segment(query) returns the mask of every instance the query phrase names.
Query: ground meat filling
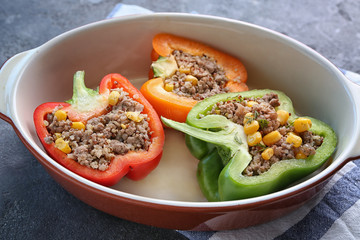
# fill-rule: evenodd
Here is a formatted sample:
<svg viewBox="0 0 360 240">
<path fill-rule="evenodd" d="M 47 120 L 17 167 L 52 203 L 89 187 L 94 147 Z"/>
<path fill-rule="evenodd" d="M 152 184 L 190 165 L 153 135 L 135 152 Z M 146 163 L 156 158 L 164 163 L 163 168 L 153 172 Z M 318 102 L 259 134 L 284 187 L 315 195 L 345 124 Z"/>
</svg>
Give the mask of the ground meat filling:
<svg viewBox="0 0 360 240">
<path fill-rule="evenodd" d="M 297 133 L 297 135 L 301 137 L 303 143 L 298 147 L 294 147 L 293 144 L 286 141 L 288 134 L 294 132 L 294 126 L 288 122 L 282 126 L 278 118 L 277 111 L 274 109 L 280 105 L 280 103 L 277 94 L 272 93 L 266 95 L 261 98 L 240 98 L 215 104 L 211 110 L 206 114 L 219 114 L 224 116 L 234 122 L 238 124 L 244 125 L 244 121 L 246 113 L 253 113 L 254 119 L 258 121 L 260 126 L 258 131 L 264 136 L 269 133 L 276 130 L 281 134 L 281 139 L 267 148 L 272 148 L 273 154 L 269 159 L 265 160 L 262 156 L 262 152 L 268 147 L 261 143 L 254 146 L 249 146 L 249 151 L 253 158 L 252 160 L 242 174 L 248 176 L 252 176 L 259 175 L 269 170 L 272 165 L 277 162 L 283 160 L 296 158 L 297 154 L 300 152 L 306 156 L 313 155 L 315 154 L 316 150 L 323 142 L 323 137 L 316 135 L 309 131 Z"/>
<path fill-rule="evenodd" d="M 48 114 L 45 123 L 50 134 L 44 139 L 46 143 L 50 144 L 60 137 L 70 145 L 71 151 L 68 156 L 83 165 L 102 171 L 108 169 L 110 162 L 115 155 L 123 155 L 130 151 L 136 151 L 147 150 L 151 144 L 150 138 L 151 134 L 148 124 L 148 118 L 146 114 L 142 114 L 143 109 L 143 105 L 132 99 L 121 89 L 114 89 L 120 93 L 119 100 L 117 104 L 113 106 L 111 111 L 104 115 L 89 119 L 84 130 L 80 130 L 72 128 L 72 121 L 68 119 L 60 121 L 59 122 L 54 114 L 60 108 L 56 108 L 52 113 Z"/>
<path fill-rule="evenodd" d="M 201 56 L 195 56 L 178 50 L 174 50 L 173 54 L 179 68 L 170 78 L 165 79 L 165 83 L 172 87 L 172 91 L 178 95 L 192 98 L 196 100 L 201 100 L 203 99 L 219 93 L 224 93 L 229 91 L 225 85 L 229 79 L 225 75 L 225 71 L 217 65 L 216 60 L 209 57 L 204 54 Z"/>
</svg>

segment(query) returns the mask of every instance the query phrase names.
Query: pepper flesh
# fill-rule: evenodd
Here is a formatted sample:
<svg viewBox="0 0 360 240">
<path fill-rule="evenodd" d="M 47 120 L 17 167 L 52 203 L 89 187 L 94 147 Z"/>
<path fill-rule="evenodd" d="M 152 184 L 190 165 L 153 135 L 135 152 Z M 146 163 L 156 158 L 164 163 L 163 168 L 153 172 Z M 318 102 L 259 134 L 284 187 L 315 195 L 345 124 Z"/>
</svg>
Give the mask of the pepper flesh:
<svg viewBox="0 0 360 240">
<path fill-rule="evenodd" d="M 247 73 L 245 68 L 243 64 L 237 59 L 229 55 L 215 49 L 209 46 L 186 38 L 165 33 L 160 33 L 155 36 L 152 43 L 153 49 L 158 55 L 163 56 L 167 56 L 175 50 L 181 50 L 185 52 L 189 53 L 193 55 L 200 55 L 205 54 L 210 57 L 216 60 L 219 65 L 225 70 L 227 77 L 231 80 L 238 80 L 244 83 L 247 81 Z M 155 60 L 157 59 L 156 54 L 152 53 L 152 58 L 156 57 L 156 58 L 151 60 Z"/>
<path fill-rule="evenodd" d="M 119 74 L 109 74 L 104 77 L 101 82 L 98 91 L 86 88 L 84 84 L 84 72 L 80 71 L 74 75 L 74 94 L 72 100 L 63 103 L 57 102 L 51 102 L 42 104 L 35 109 L 34 114 L 34 122 L 37 134 L 41 142 L 49 156 L 68 169 L 81 176 L 94 182 L 107 186 L 111 186 L 118 182 L 124 175 L 133 180 L 138 180 L 143 178 L 149 174 L 158 164 L 161 159 L 164 141 L 164 134 L 161 122 L 157 114 L 150 104 L 141 94 L 126 78 Z M 117 155 L 112 159 L 108 169 L 104 171 L 97 170 L 81 165 L 74 160 L 67 157 L 67 154 L 56 148 L 54 143 L 48 144 L 43 140 L 49 133 L 44 123 L 47 115 L 60 105 L 63 106 L 62 110 L 66 112 L 70 121 L 80 121 L 84 123 L 91 118 L 101 115 L 108 111 L 108 104 L 101 104 L 102 99 L 107 99 L 111 89 L 121 88 L 133 98 L 144 106 L 143 113 L 149 116 L 148 124 L 152 132 L 150 139 L 152 143 L 147 151 L 131 151 L 123 155 Z M 100 101 L 99 105 L 91 103 L 93 100 Z"/>
<path fill-rule="evenodd" d="M 201 55 L 205 54 L 210 57 L 216 60 L 218 65 L 223 68 L 229 81 L 227 82 L 226 87 L 229 88 L 230 92 L 239 92 L 249 90 L 246 84 L 247 78 L 247 72 L 241 61 L 231 56 L 204 44 L 181 37 L 164 33 L 156 35 L 153 39 L 153 50 L 151 54 L 152 61 L 154 61 L 161 57 L 169 56 L 174 50 L 180 50 L 193 55 Z M 171 92 L 166 91 L 164 87 L 164 79 L 160 78 L 153 78 L 153 72 L 151 71 L 150 76 L 150 80 L 143 84 L 140 91 L 149 101 L 152 104 L 159 115 L 180 122 L 185 122 L 187 115 L 191 109 L 198 101 L 188 97 L 180 96 L 170 91 Z"/>
<path fill-rule="evenodd" d="M 198 182 L 204 194 L 209 201 L 223 201 L 241 199 L 254 197 L 271 193 L 285 188 L 294 182 L 310 174 L 322 166 L 332 154 L 335 149 L 337 140 L 335 133 L 327 124 L 313 118 L 309 118 L 312 122 L 312 126 L 310 130 L 315 134 L 323 137 L 323 142 L 314 155 L 309 156 L 305 159 L 293 159 L 283 160 L 276 163 L 266 172 L 257 176 L 245 176 L 242 173 L 249 161 L 246 154 L 240 157 L 234 157 L 230 155 L 223 154 L 224 150 L 223 146 L 218 142 L 222 142 L 224 137 L 221 135 L 216 135 L 216 141 L 208 140 L 204 136 L 215 135 L 214 131 L 221 132 L 224 128 L 228 128 L 230 120 L 224 119 L 222 123 L 218 121 L 211 121 L 207 122 L 203 120 L 215 115 L 205 115 L 217 102 L 235 99 L 239 97 L 261 97 L 268 93 L 275 93 L 279 96 L 280 105 L 276 110 L 284 110 L 290 113 L 290 122 L 297 118 L 293 108 L 291 100 L 287 96 L 281 92 L 272 90 L 253 90 L 240 93 L 229 93 L 216 95 L 199 102 L 189 113 L 187 117 L 186 123 L 175 123 L 167 119 L 162 119 L 165 124 L 192 136 L 186 136 L 186 143 L 191 153 L 200 160 L 198 168 Z M 211 145 L 216 146 L 216 152 L 212 151 Z M 204 132 L 202 136 L 198 135 L 199 129 Z M 203 141 L 208 143 L 204 145 Z"/>
</svg>

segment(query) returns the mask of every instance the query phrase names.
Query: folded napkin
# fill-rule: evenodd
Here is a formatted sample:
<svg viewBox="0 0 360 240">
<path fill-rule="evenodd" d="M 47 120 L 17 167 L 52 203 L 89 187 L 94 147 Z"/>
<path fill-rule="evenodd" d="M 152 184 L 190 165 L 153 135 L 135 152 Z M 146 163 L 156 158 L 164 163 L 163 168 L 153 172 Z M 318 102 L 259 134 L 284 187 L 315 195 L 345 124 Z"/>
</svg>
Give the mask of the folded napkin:
<svg viewBox="0 0 360 240">
<path fill-rule="evenodd" d="M 190 239 L 252 239 L 260 239 L 264 240 L 269 239 L 320 239 L 324 240 L 337 239 L 360 239 L 360 159 L 349 163 L 338 172 L 334 176 L 328 183 L 320 194 L 297 210 L 279 219 L 260 225 L 241 229 L 226 231 L 211 231 L 207 232 L 187 231 L 177 231 Z M 132 14 L 142 14 L 151 13 L 152 11 L 136 5 L 117 4 L 113 10 L 108 16 L 109 18 Z M 346 77 L 360 85 L 360 75 L 350 71 L 342 70 Z"/>
</svg>

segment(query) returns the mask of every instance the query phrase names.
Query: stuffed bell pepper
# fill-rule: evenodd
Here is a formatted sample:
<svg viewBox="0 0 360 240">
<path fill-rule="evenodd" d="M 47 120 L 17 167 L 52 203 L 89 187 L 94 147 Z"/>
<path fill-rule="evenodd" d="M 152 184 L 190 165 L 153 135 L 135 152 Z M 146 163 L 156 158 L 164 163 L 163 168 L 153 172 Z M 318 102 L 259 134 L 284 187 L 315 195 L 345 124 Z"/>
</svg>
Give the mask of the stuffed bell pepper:
<svg viewBox="0 0 360 240">
<path fill-rule="evenodd" d="M 231 93 L 219 94 L 204 100 L 195 105 L 188 115 L 185 124 L 164 118 L 162 120 L 168 126 L 186 133 L 186 144 L 190 151 L 199 161 L 197 178 L 203 193 L 209 201 L 222 201 L 249 198 L 267 194 L 283 189 L 320 168 L 334 152 L 337 142 L 337 138 L 334 132 L 327 124 L 310 117 L 300 117 L 295 114 L 291 100 L 283 92 L 271 90 L 253 90 L 240 93 Z"/>
<path fill-rule="evenodd" d="M 230 92 L 238 92 L 248 90 L 246 83 L 247 79 L 247 72 L 244 66 L 240 60 L 204 44 L 181 37 L 169 34 L 162 33 L 155 36 L 152 41 L 153 49 L 151 56 L 153 62 L 150 76 L 151 80 L 147 81 L 141 88 L 142 93 L 154 107 L 159 115 L 180 122 L 185 122 L 187 114 L 194 105 L 199 101 L 216 94 Z"/>
<path fill-rule="evenodd" d="M 162 155 L 164 140 L 164 134 L 161 122 L 156 112 L 148 102 L 134 86 L 124 77 L 119 74 L 109 74 L 102 79 L 98 90 L 87 89 L 84 83 L 84 71 L 77 71 L 74 76 L 73 98 L 66 102 L 50 102 L 39 105 L 34 112 L 34 121 L 37 134 L 47 153 L 55 160 L 68 169 L 81 176 L 97 183 L 107 186 L 114 185 L 125 175 L 131 179 L 136 180 L 143 178 L 157 166 Z"/>
</svg>

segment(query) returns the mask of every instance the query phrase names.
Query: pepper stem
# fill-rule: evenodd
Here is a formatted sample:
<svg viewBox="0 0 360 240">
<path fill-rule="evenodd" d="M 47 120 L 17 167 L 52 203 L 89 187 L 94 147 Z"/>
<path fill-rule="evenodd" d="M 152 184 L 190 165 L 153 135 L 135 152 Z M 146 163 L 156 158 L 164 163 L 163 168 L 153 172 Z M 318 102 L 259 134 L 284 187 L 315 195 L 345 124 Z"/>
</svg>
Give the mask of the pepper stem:
<svg viewBox="0 0 360 240">
<path fill-rule="evenodd" d="M 220 124 L 211 124 L 216 128 L 210 128 L 215 131 L 211 131 L 210 129 L 203 129 L 192 126 L 186 123 L 182 123 L 161 117 L 164 124 L 175 129 L 199 139 L 216 145 L 218 152 L 222 159 L 224 165 L 226 165 L 231 159 L 240 157 L 243 158 L 240 171 L 242 172 L 246 167 L 251 160 L 251 156 L 248 152 L 248 147 L 245 132 L 244 134 L 243 126 L 236 124 L 225 118 L 218 122 Z"/>
<path fill-rule="evenodd" d="M 106 102 L 106 98 L 98 93 L 99 92 L 94 90 L 86 87 L 84 82 L 85 72 L 83 71 L 78 71 L 74 74 L 73 83 L 73 94 L 72 99 L 71 99 L 67 101 L 66 102 L 71 104 L 74 109 L 81 112 L 88 112 L 103 106 L 107 104 Z"/>
</svg>

